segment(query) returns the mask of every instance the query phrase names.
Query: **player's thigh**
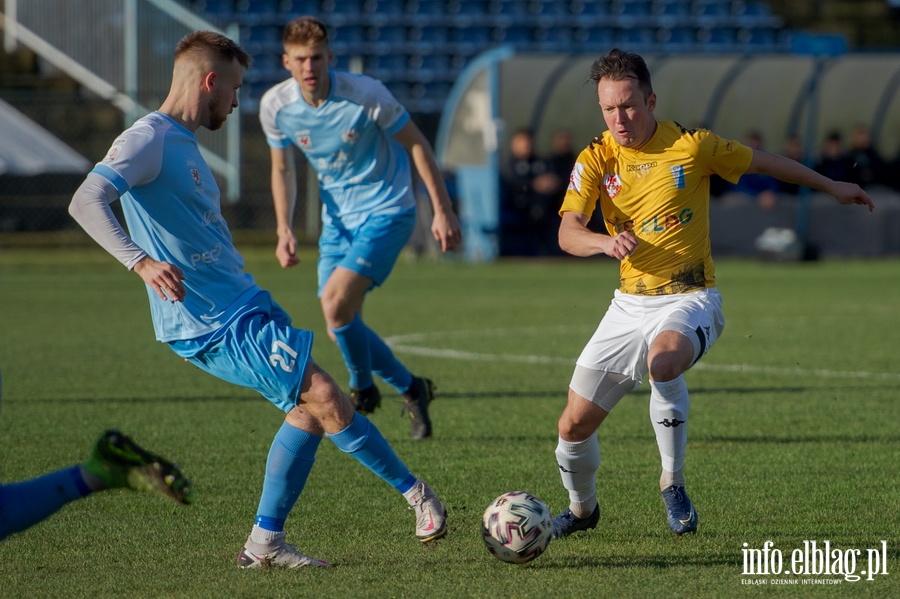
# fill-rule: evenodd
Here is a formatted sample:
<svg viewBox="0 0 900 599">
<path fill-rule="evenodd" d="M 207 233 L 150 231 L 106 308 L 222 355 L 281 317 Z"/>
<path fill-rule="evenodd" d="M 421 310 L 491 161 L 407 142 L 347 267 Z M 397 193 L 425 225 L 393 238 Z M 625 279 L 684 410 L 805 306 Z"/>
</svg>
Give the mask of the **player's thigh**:
<svg viewBox="0 0 900 599">
<path fill-rule="evenodd" d="M 642 315 L 637 297 L 617 292 L 615 296 L 597 328 L 583 349 L 576 362 L 577 366 L 592 371 L 617 373 L 633 380 L 638 386 L 646 372 L 647 345 L 641 330 Z"/>
<path fill-rule="evenodd" d="M 663 309 L 658 310 L 653 319 L 648 320 L 648 339 L 651 346 L 663 332 L 671 331 L 682 334 L 690 343 L 693 353 L 689 361 L 692 366 L 709 351 L 724 330 L 725 322 L 722 306 L 722 298 L 717 289 L 712 288 L 692 293 L 675 296 L 671 296 L 672 302 Z"/>
</svg>

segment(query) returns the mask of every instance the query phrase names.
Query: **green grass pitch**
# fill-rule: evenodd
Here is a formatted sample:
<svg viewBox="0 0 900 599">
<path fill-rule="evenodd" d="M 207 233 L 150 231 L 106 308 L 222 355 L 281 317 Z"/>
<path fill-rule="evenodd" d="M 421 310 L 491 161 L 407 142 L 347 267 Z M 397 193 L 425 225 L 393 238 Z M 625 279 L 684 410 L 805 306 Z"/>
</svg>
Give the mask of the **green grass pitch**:
<svg viewBox="0 0 900 599">
<path fill-rule="evenodd" d="M 491 559 L 480 540 L 479 521 L 488 502 L 503 492 L 523 489 L 543 498 L 556 514 L 568 504 L 554 460 L 556 425 L 575 358 L 598 322 L 618 281 L 613 260 L 505 261 L 489 265 L 401 260 L 385 287 L 370 295 L 365 315 L 414 372 L 434 378 L 440 390 L 432 410 L 435 438 L 413 443 L 397 397 L 383 387 L 385 401 L 373 420 L 407 464 L 439 493 L 449 509 L 449 534 L 429 547 L 415 541 L 413 516 L 397 494 L 328 442 L 322 444 L 308 484 L 287 524 L 288 538 L 304 552 L 337 564 L 328 571 L 241 571 L 234 562 L 255 515 L 268 445 L 283 416 L 262 398 L 197 371 L 154 340 L 142 282 L 101 251 L 61 247 L 0 249 L 0 360 L 4 389 L 0 427 L 0 480 L 13 483 L 82 460 L 99 431 L 115 425 L 144 445 L 176 460 L 195 481 L 198 502 L 190 507 L 123 491 L 99 494 L 69 505 L 50 519 L 0 544 L 0 595 L 9 597 L 572 597 L 900 596 L 900 436 L 897 411 L 900 382 L 900 263 L 896 260 L 831 260 L 810 264 L 762 264 L 754 261 L 718 260 L 718 280 L 725 299 L 726 331 L 711 352 L 687 377 L 692 403 L 686 476 L 701 521 L 698 534 L 676 539 L 668 532 L 657 486 L 659 460 L 647 412 L 647 384 L 623 400 L 601 429 L 600 527 L 586 535 L 552 543 L 543 556 L 521 567 Z M 296 270 L 280 270 L 269 246 L 243 248 L 249 270 L 293 316 L 297 325 L 316 331 L 315 358 L 345 387 L 347 377 L 338 352 L 326 336 L 315 294 L 315 255 L 308 250 Z M 859 550 L 856 573 L 867 568 L 868 548 L 887 559 L 877 575 L 852 583 L 840 575 L 746 575 L 746 550 L 762 550 L 767 540 L 783 557 L 783 570 L 806 542 L 829 543 L 844 565 Z"/>
</svg>

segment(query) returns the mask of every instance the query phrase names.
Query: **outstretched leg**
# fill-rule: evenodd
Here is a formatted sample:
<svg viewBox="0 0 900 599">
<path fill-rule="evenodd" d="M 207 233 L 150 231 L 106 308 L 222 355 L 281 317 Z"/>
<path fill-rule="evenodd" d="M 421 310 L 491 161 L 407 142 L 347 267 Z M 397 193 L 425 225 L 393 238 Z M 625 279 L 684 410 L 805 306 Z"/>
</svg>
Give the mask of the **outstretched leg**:
<svg viewBox="0 0 900 599">
<path fill-rule="evenodd" d="M 107 430 L 95 443 L 91 457 L 84 464 L 72 466 L 25 481 L 0 486 L 0 541 L 13 533 L 22 531 L 49 517 L 68 503 L 86 497 L 94 492 L 117 488 L 127 488 L 135 491 L 159 493 L 185 504 L 191 503 L 194 497 L 191 483 L 174 464 L 144 449 L 117 430 Z"/>
</svg>

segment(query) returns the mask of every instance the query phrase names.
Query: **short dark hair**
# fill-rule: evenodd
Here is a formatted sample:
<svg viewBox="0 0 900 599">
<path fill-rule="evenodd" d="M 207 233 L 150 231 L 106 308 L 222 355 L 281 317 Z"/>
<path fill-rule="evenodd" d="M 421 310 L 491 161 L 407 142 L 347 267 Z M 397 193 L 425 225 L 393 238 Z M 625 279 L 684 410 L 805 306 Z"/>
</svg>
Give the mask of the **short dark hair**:
<svg viewBox="0 0 900 599">
<path fill-rule="evenodd" d="M 252 57 L 233 40 L 221 34 L 205 30 L 200 30 L 189 33 L 180 39 L 176 46 L 174 57 L 176 61 L 183 56 L 201 52 L 209 52 L 214 59 L 229 62 L 237 60 L 244 69 L 249 68 L 252 61 Z"/>
<path fill-rule="evenodd" d="M 288 46 L 293 45 L 306 46 L 329 45 L 327 29 L 324 23 L 318 19 L 308 16 L 303 16 L 295 19 L 289 22 L 285 27 L 283 34 L 283 45 Z"/>
<path fill-rule="evenodd" d="M 614 81 L 619 81 L 627 79 L 636 79 L 646 98 L 653 94 L 650 73 L 645 61 L 640 55 L 614 48 L 602 56 L 591 65 L 590 80 L 596 85 L 604 78 Z"/>
</svg>

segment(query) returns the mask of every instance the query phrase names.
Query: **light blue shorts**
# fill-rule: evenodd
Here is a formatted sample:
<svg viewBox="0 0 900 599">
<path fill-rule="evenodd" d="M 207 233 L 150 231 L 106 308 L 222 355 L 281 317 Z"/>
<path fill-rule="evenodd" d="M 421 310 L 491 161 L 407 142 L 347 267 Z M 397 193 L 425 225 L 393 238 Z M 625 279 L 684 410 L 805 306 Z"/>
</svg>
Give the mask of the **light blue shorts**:
<svg viewBox="0 0 900 599">
<path fill-rule="evenodd" d="M 388 277 L 400 253 L 409 241 L 416 223 L 415 210 L 404 213 L 371 217 L 357 229 L 351 231 L 333 224 L 325 225 L 319 240 L 318 281 L 318 293 L 320 297 L 328 279 L 336 267 L 343 267 L 373 280 L 373 287 L 381 285 Z"/>
<path fill-rule="evenodd" d="M 225 381 L 255 390 L 286 413 L 297 405 L 306 368 L 311 359 L 313 332 L 292 328 L 290 316 L 273 300 L 268 292 L 263 291 L 251 298 L 246 307 L 226 325 L 210 334 L 196 339 L 175 341 L 167 343 L 174 352 L 199 368 Z"/>
</svg>

